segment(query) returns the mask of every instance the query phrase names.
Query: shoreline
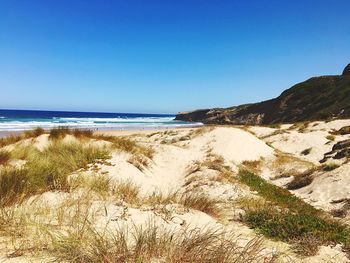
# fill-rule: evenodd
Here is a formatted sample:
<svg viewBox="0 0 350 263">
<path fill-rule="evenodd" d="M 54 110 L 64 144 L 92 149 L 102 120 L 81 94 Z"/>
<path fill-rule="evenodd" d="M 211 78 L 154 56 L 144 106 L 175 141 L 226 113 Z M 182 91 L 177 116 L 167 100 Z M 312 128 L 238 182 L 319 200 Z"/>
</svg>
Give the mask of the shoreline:
<svg viewBox="0 0 350 263">
<path fill-rule="evenodd" d="M 117 129 L 115 127 L 107 128 L 81 128 L 78 130 L 91 130 L 96 134 L 101 134 L 113 136 L 119 136 L 119 135 L 123 136 L 137 134 L 146 134 L 151 133 L 168 130 L 174 130 L 172 129 L 181 130 L 201 127 L 205 125 L 203 124 L 194 124 L 192 125 L 177 126 L 175 127 L 168 126 L 142 127 L 144 128 L 137 127 L 133 128 L 133 127 L 126 129 L 125 128 Z M 11 136 L 16 136 L 28 130 L 18 130 L 16 131 L 0 131 L 0 138 L 3 138 Z M 45 129 L 45 131 L 50 131 L 50 129 Z"/>
</svg>

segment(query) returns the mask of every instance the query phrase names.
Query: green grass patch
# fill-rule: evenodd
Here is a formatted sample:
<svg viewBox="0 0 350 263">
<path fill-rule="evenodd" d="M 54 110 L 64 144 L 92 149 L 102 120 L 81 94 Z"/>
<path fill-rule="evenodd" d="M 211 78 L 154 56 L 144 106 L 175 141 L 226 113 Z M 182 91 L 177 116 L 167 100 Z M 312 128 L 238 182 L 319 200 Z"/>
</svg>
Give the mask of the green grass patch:
<svg viewBox="0 0 350 263">
<path fill-rule="evenodd" d="M 240 170 L 239 175 L 239 180 L 249 186 L 251 190 L 255 191 L 268 202 L 267 204 L 253 209 L 247 208 L 246 215 L 244 219 L 247 224 L 261 233 L 269 237 L 294 244 L 298 243 L 298 249 L 301 254 L 309 254 L 311 248 L 314 244 L 309 243 L 304 240 L 313 240 L 317 239 L 321 244 L 330 244 L 338 243 L 343 244 L 347 248 L 350 244 L 350 232 L 348 228 L 333 219 L 323 211 L 316 209 L 291 193 L 287 190 L 269 183 L 253 173 L 244 170 Z M 300 244 L 303 244 L 302 249 L 300 249 Z"/>
<path fill-rule="evenodd" d="M 242 169 L 239 173 L 239 177 L 240 181 L 249 186 L 252 191 L 257 191 L 259 195 L 265 199 L 274 203 L 282 208 L 287 208 L 294 212 L 301 212 L 311 214 L 316 214 L 320 211 L 310 205 L 306 203 L 299 198 L 294 195 L 286 189 L 277 186 L 267 182 L 267 181 L 251 172 Z"/>
</svg>

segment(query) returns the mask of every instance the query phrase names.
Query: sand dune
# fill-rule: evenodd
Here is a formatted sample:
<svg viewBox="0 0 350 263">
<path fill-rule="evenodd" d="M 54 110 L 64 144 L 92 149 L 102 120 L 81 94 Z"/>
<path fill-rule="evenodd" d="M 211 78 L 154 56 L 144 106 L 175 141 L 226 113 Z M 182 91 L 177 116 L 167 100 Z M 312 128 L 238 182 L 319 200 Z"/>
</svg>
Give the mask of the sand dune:
<svg viewBox="0 0 350 263">
<path fill-rule="evenodd" d="M 333 142 L 325 138 L 331 130 L 350 124 L 350 121 L 344 120 L 329 123 L 314 123 L 303 129 L 286 125 L 279 128 L 253 127 L 205 127 L 193 129 L 187 129 L 133 132 L 104 132 L 109 136 L 121 136 L 132 140 L 145 149 L 154 151 L 152 158 L 115 148 L 111 151 L 111 157 L 105 162 L 99 162 L 71 174 L 69 180 L 83 182 L 69 192 L 51 191 L 32 196 L 20 205 L 16 209 L 27 216 L 29 221 L 58 227 L 69 226 L 78 213 L 85 213 L 93 227 L 101 231 L 110 230 L 113 234 L 118 228 L 131 229 L 136 226 L 146 226 L 151 220 L 154 224 L 177 232 L 194 230 L 219 229 L 231 234 L 229 238 L 237 242 L 237 246 L 244 250 L 245 246 L 257 238 L 262 239 L 258 255 L 252 262 L 262 262 L 262 257 L 267 262 L 276 256 L 276 262 L 349 262 L 346 256 L 339 246 L 321 245 L 316 254 L 305 258 L 298 256 L 290 244 L 260 236 L 242 220 L 246 212 L 242 200 L 260 200 L 261 196 L 238 180 L 238 171 L 243 167 L 250 169 L 272 183 L 284 187 L 299 174 L 291 173 L 299 166 L 299 172 L 320 166 L 319 162 L 338 140 L 348 139 L 348 135 L 337 136 Z M 330 171 L 317 170 L 313 175 L 313 182 L 292 191 L 311 205 L 329 212 L 335 209 L 345 209 L 346 198 L 350 196 L 349 179 L 349 163 Z M 2 260 L 6 262 L 43 262 L 52 256 L 44 251 L 40 257 L 24 252 L 13 258 L 8 258 L 14 250 L 10 242 L 4 242 L 0 247 L 4 253 Z M 28 139 L 6 147 L 10 152 L 20 145 L 32 145 L 41 152 L 51 144 L 49 136 L 45 134 L 33 139 Z M 198 201 L 190 205 L 183 198 L 189 195 L 194 196 L 203 196 L 210 200 L 215 200 L 215 209 L 199 208 Z M 85 139 L 82 143 L 96 147 L 111 147 L 113 143 L 99 139 Z M 101 190 L 91 183 L 102 178 L 108 181 L 109 189 Z M 67 134 L 62 143 L 81 143 L 81 140 Z M 34 236 L 24 240 L 34 247 Z M 312 148 L 307 155 L 300 153 L 307 148 Z M 347 220 L 347 210 L 342 220 Z M 137 189 L 137 194 L 133 194 L 132 189 Z M 43 234 L 37 239 L 42 242 Z M 133 159 L 136 155 L 141 160 Z M 121 196 L 118 191 L 123 191 Z"/>
</svg>

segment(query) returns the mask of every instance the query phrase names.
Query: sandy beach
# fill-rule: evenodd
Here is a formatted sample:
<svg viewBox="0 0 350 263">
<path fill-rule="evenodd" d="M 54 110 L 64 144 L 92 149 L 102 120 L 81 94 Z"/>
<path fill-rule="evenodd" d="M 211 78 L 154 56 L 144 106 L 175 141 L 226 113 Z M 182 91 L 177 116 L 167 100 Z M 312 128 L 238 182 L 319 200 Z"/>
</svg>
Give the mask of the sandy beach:
<svg viewBox="0 0 350 263">
<path fill-rule="evenodd" d="M 162 129 L 152 130 L 129 130 L 97 131 L 90 137 L 85 138 L 78 134 L 65 134 L 61 139 L 63 144 L 77 143 L 110 150 L 110 155 L 105 161 L 101 161 L 67 175 L 68 183 L 81 185 L 69 191 L 48 191 L 32 196 L 16 208 L 18 213 L 26 214 L 36 224 L 59 221 L 60 228 L 72 224 L 73 218 L 69 211 L 77 208 L 82 200 L 90 211 L 88 216 L 93 228 L 106 229 L 114 233 L 120 227 L 131 230 L 134 226 L 145 227 L 150 220 L 156 224 L 170 230 L 182 231 L 216 229 L 232 233 L 229 240 L 235 240 L 237 248 L 243 250 L 260 235 L 243 218 L 248 211 L 247 200 L 262 200 L 262 196 L 240 181 L 240 172 L 243 168 L 252 171 L 272 184 L 284 188 L 298 176 L 311 169 L 315 169 L 312 182 L 290 191 L 312 206 L 330 213 L 344 206 L 341 200 L 345 200 L 350 194 L 349 187 L 349 163 L 329 172 L 316 168 L 321 166 L 320 161 L 325 153 L 329 152 L 336 143 L 350 138 L 350 135 L 338 135 L 332 140 L 327 139 L 331 132 L 349 124 L 350 120 L 339 120 L 330 122 L 319 122 L 309 123 L 302 129 L 297 125 L 283 125 L 278 128 L 255 126 L 205 126 L 198 128 Z M 321 245 L 315 254 L 303 259 L 299 257 L 288 242 L 277 241 L 264 237 L 260 246 L 259 251 L 250 262 L 259 262 L 263 258 L 270 259 L 276 254 L 281 262 L 292 259 L 296 262 L 320 262 L 320 260 L 337 260 L 337 262 L 349 262 L 344 254 L 338 246 Z M 53 142 L 50 134 L 43 134 L 37 137 L 25 139 L 14 144 L 6 145 L 3 149 L 11 152 L 25 145 L 33 147 L 41 152 L 45 151 Z M 192 205 L 182 199 L 189 196 L 216 201 L 210 209 L 200 206 L 197 199 Z M 34 256 L 25 253 L 10 262 L 42 262 Z M 11 235 L 0 247 L 6 256 L 10 254 L 13 241 Z M 29 246 L 34 246 L 31 231 L 27 230 L 28 238 L 20 239 L 15 242 L 27 241 Z M 14 159 L 7 165 L 16 166 L 26 165 L 23 161 Z M 107 180 L 106 188 L 95 188 L 99 180 Z M 116 196 L 114 188 L 123 189 L 124 194 Z M 46 240 L 45 234 L 41 232 L 40 243 Z M 346 224 L 350 223 L 347 215 L 341 220 Z M 303 153 L 306 147 L 311 149 L 308 154 Z M 79 213 L 84 213 L 84 209 L 80 206 Z M 329 164 L 338 161 L 329 159 Z M 26 211 L 37 211 L 28 215 Z"/>
</svg>

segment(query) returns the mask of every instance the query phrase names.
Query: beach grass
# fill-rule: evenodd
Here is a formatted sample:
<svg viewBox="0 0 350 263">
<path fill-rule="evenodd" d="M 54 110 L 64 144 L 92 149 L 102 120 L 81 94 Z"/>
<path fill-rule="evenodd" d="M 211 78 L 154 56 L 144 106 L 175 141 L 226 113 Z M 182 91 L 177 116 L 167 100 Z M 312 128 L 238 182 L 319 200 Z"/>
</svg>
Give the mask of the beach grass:
<svg viewBox="0 0 350 263">
<path fill-rule="evenodd" d="M 42 151 L 40 151 L 30 146 L 22 148 L 20 157 L 26 160 L 25 166 L 18 168 L 9 168 L 1 171 L 0 176 L 0 194 L 1 204 L 6 204 L 14 202 L 17 197 L 28 196 L 50 190 L 59 190 L 68 191 L 69 189 L 67 178 L 72 172 L 84 167 L 88 164 L 98 160 L 104 160 L 110 157 L 108 150 L 90 146 L 85 146 L 79 143 L 64 143 L 61 141 L 55 141 Z M 19 153 L 16 153 L 18 158 Z"/>
<path fill-rule="evenodd" d="M 11 158 L 11 153 L 9 151 L 5 150 L 0 150 L 0 165 L 6 165 L 9 161 Z"/>
<path fill-rule="evenodd" d="M 86 227 L 85 232 L 74 230 L 70 231 L 67 235 L 60 235 L 55 237 L 50 253 L 55 256 L 58 260 L 76 263 L 87 262 L 154 262 L 177 263 L 228 263 L 234 262 L 238 263 L 253 262 L 274 262 L 274 257 L 261 256 L 261 239 L 253 239 L 244 246 L 240 246 L 236 242 L 229 239 L 230 234 L 216 229 L 196 230 L 185 230 L 177 231 L 160 226 L 150 221 L 145 225 L 135 226 L 131 229 L 120 229 L 116 232 L 112 233 L 108 232 L 101 233 L 92 228 Z"/>
</svg>

